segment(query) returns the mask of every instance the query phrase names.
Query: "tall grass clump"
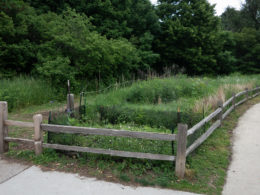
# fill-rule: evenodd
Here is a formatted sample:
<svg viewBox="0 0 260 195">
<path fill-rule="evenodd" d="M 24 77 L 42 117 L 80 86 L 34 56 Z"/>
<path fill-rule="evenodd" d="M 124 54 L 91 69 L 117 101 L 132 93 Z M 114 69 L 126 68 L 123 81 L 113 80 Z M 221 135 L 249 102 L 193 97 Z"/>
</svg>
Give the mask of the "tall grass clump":
<svg viewBox="0 0 260 195">
<path fill-rule="evenodd" d="M 205 80 L 196 78 L 189 78 L 185 76 L 180 75 L 172 78 L 160 79 L 155 79 L 149 80 L 145 82 L 141 82 L 132 86 L 127 93 L 127 101 L 133 103 L 147 103 L 154 104 L 167 103 L 176 100 L 180 98 L 193 97 L 193 98 L 198 97 L 196 98 L 202 97 L 212 92 L 213 88 L 209 85 L 207 83 Z"/>
<path fill-rule="evenodd" d="M 58 98 L 56 91 L 52 86 L 41 80 L 32 78 L 30 77 L 25 77 L 21 76 L 16 78 L 8 79 L 1 79 L 0 82 L 0 100 L 3 101 L 7 101 L 8 103 L 8 107 L 9 111 L 14 110 L 12 109 L 17 109 L 31 105 L 39 105 Z"/>
</svg>

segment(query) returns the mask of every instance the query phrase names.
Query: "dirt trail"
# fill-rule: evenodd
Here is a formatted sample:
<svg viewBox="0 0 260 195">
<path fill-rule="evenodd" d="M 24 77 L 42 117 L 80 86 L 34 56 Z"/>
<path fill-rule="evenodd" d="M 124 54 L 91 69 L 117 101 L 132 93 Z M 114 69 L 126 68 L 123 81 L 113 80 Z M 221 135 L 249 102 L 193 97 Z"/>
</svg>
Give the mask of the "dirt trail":
<svg viewBox="0 0 260 195">
<path fill-rule="evenodd" d="M 256 104 L 251 108 L 241 117 L 240 117 L 238 125 L 234 131 L 233 142 L 232 151 L 233 149 L 232 161 L 229 167 L 227 181 L 225 185 L 223 190 L 223 194 L 232 195 L 246 194 L 247 195 L 260 195 L 260 104 Z"/>
</svg>

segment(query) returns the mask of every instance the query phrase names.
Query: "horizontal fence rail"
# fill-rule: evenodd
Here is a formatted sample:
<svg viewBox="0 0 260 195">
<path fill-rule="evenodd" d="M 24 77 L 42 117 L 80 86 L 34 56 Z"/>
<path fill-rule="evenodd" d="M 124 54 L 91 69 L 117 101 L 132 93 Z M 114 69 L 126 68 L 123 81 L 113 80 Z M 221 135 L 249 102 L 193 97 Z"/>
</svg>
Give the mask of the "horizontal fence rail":
<svg viewBox="0 0 260 195">
<path fill-rule="evenodd" d="M 240 92 L 235 95 L 236 98 L 241 96 L 247 93 L 247 90 Z"/>
<path fill-rule="evenodd" d="M 225 102 L 224 101 L 223 108 L 224 108 L 230 104 L 234 99 L 234 96 L 232 97 Z"/>
<path fill-rule="evenodd" d="M 247 99 L 246 98 L 242 100 L 235 104 L 235 108 L 236 107 L 240 105 L 247 101 Z"/>
<path fill-rule="evenodd" d="M 126 130 L 106 129 L 99 128 L 81 127 L 70 126 L 58 125 L 46 124 L 42 124 L 41 127 L 43 131 L 53 132 L 58 133 L 81 134 L 86 135 L 96 135 L 113 136 L 126 137 L 133 138 L 137 138 L 153 140 L 172 141 L 176 140 L 176 135 L 174 134 L 151 133 L 147 132 L 127 131 Z"/>
<path fill-rule="evenodd" d="M 218 128 L 221 124 L 220 120 L 217 120 L 205 133 L 201 136 L 188 148 L 186 152 L 186 156 L 187 156 L 198 147 L 214 132 L 214 130 Z"/>
<path fill-rule="evenodd" d="M 34 124 L 31 122 L 25 122 L 17 121 L 9 120 L 5 120 L 4 123 L 6 126 L 16 126 L 28 128 L 34 128 Z"/>
<path fill-rule="evenodd" d="M 193 134 L 195 131 L 199 129 L 215 117 L 223 110 L 220 108 L 217 109 L 217 110 L 212 113 L 208 116 L 206 117 L 201 121 L 195 125 L 190 129 L 188 131 L 188 136 Z"/>
<path fill-rule="evenodd" d="M 223 119 L 225 119 L 232 111 L 235 107 L 234 105 L 230 107 L 223 115 Z"/>
<path fill-rule="evenodd" d="M 198 123 L 189 129 L 186 124 L 178 124 L 178 134 L 169 134 L 146 132 L 142 132 L 100 128 L 80 127 L 46 124 L 42 124 L 42 115 L 34 115 L 33 122 L 25 122 L 10 120 L 7 119 L 8 113 L 7 102 L 0 102 L 0 154 L 8 151 L 9 147 L 8 143 L 11 142 L 24 143 L 34 147 L 36 155 L 42 154 L 43 148 L 48 148 L 60 150 L 79 152 L 84 152 L 109 155 L 114 156 L 134 158 L 145 159 L 169 161 L 176 161 L 175 173 L 179 178 L 183 178 L 185 173 L 185 167 L 186 157 L 190 154 L 197 148 L 222 124 L 222 120 L 226 118 L 236 107 L 250 99 L 260 95 L 260 87 L 249 90 L 247 89 L 236 94 L 235 94 L 224 103 L 220 102 L 218 104 L 218 108 Z M 154 140 L 169 141 L 177 141 L 177 156 L 169 155 L 145 153 L 114 150 L 85 147 L 73 146 L 47 143 L 43 143 L 43 131 L 58 133 L 78 134 L 87 135 L 114 136 Z M 8 126 L 15 126 L 34 129 L 34 140 L 19 138 L 8 137 Z M 187 148 L 187 138 L 211 121 L 214 123 Z M 245 95 L 245 99 L 238 98 Z"/>
<path fill-rule="evenodd" d="M 4 140 L 8 142 L 12 142 L 23 143 L 30 145 L 34 146 L 32 145 L 34 145 L 34 140 L 19 138 L 7 137 L 6 136 Z"/>
<path fill-rule="evenodd" d="M 143 159 L 158 160 L 169 161 L 173 161 L 175 160 L 175 156 L 166 155 L 156 154 L 146 153 L 134 152 L 122 151 L 105 149 L 101 149 L 85 147 L 73 146 L 64 145 L 56 144 L 45 144 L 44 142 L 43 147 L 46 148 L 50 148 L 60 150 L 70 151 L 79 152 L 85 152 L 99 154 L 104 154 L 113 156 L 124 157 L 134 158 Z"/>
</svg>

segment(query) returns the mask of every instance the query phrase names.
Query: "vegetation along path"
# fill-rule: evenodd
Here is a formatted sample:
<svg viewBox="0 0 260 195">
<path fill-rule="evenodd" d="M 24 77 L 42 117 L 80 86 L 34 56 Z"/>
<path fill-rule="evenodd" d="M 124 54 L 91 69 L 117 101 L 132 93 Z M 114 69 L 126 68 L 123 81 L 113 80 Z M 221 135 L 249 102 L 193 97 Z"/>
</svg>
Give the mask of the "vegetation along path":
<svg viewBox="0 0 260 195">
<path fill-rule="evenodd" d="M 256 104 L 243 115 L 240 119 L 238 125 L 234 131 L 233 142 L 232 151 L 233 149 L 232 161 L 229 168 L 228 172 L 226 185 L 224 187 L 223 194 L 240 194 L 255 195 L 260 193 L 260 154 L 260 108 L 260 104 Z"/>
</svg>

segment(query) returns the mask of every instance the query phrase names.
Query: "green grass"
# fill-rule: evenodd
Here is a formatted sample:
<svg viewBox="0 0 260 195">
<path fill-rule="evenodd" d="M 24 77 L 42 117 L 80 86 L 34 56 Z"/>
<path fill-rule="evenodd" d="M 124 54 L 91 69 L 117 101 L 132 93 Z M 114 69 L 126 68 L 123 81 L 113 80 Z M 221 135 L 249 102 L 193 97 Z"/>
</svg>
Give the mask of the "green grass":
<svg viewBox="0 0 260 195">
<path fill-rule="evenodd" d="M 3 101 L 7 101 L 8 103 L 8 107 L 9 111 L 11 111 L 15 109 L 18 109 L 32 105 L 39 105 L 51 101 L 55 100 L 60 99 L 60 94 L 58 94 L 56 89 L 42 80 L 36 79 L 29 77 L 24 77 L 20 76 L 22 77 L 18 77 L 11 79 L 1 79 L 0 82 L 0 100 Z"/>
</svg>

